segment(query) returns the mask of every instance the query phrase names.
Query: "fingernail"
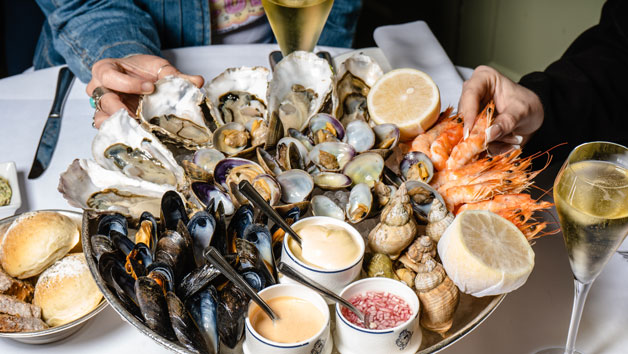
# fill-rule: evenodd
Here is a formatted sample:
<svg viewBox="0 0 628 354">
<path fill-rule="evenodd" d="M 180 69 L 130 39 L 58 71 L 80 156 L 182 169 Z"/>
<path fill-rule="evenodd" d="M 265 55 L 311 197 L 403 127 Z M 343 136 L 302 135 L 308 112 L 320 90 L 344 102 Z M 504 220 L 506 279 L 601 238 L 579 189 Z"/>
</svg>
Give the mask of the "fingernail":
<svg viewBox="0 0 628 354">
<path fill-rule="evenodd" d="M 493 141 L 498 138 L 502 135 L 502 131 L 500 126 L 498 125 L 493 125 L 488 127 L 485 131 L 485 134 L 488 142 Z"/>
<path fill-rule="evenodd" d="M 511 146 L 514 148 L 512 149 L 519 149 L 522 147 L 520 145 L 516 144 Z"/>
<path fill-rule="evenodd" d="M 467 139 L 468 138 L 470 131 L 469 133 L 469 128 L 464 128 L 463 139 Z"/>
<path fill-rule="evenodd" d="M 147 81 L 141 84 L 141 89 L 143 93 L 151 93 L 153 90 L 153 84 Z"/>
<path fill-rule="evenodd" d="M 523 137 L 519 135 L 514 135 L 513 138 L 515 139 L 516 143 L 517 144 L 521 144 L 523 140 Z"/>
</svg>

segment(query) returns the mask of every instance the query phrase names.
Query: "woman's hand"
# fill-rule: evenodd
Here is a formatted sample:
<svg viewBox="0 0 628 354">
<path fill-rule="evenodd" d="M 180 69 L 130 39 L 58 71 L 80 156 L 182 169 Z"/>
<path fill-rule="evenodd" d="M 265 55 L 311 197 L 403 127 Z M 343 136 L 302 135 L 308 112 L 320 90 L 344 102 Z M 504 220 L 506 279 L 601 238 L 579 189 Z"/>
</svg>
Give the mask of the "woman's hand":
<svg viewBox="0 0 628 354">
<path fill-rule="evenodd" d="M 126 109 L 134 117 L 139 101 L 139 95 L 152 93 L 154 89 L 154 82 L 168 75 L 175 75 L 187 78 L 198 87 L 202 86 L 204 81 L 201 76 L 192 76 L 183 74 L 163 58 L 151 55 L 135 55 L 118 59 L 111 58 L 103 59 L 95 63 L 92 68 L 92 78 L 85 89 L 90 98 L 95 88 L 101 86 L 115 92 L 107 92 L 100 99 L 100 110 L 96 111 L 94 117 L 95 128 L 99 128 L 101 123 L 112 114 L 122 108 Z"/>
<path fill-rule="evenodd" d="M 459 104 L 458 110 L 463 116 L 465 137 L 471 129 L 478 114 L 486 103 L 493 99 L 495 103 L 496 113 L 493 124 L 486 130 L 490 153 L 500 153 L 515 147 L 519 147 L 527 142 L 535 131 L 542 126 L 544 114 L 542 104 L 538 96 L 530 90 L 515 83 L 491 67 L 485 66 L 478 66 L 469 80 L 464 83 Z"/>
</svg>

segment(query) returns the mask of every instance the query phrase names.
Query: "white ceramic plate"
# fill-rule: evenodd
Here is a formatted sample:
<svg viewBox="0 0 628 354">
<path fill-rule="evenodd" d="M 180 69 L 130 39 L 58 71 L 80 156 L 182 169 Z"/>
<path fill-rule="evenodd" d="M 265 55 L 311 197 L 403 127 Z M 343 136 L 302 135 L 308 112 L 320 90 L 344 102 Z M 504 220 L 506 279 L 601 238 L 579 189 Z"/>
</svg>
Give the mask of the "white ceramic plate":
<svg viewBox="0 0 628 354">
<path fill-rule="evenodd" d="M 15 163 L 11 161 L 11 162 L 0 163 L 0 175 L 8 181 L 11 189 L 12 193 L 10 204 L 0 207 L 0 218 L 8 217 L 14 215 L 16 211 L 21 205 L 21 196 L 17 176 Z"/>
</svg>

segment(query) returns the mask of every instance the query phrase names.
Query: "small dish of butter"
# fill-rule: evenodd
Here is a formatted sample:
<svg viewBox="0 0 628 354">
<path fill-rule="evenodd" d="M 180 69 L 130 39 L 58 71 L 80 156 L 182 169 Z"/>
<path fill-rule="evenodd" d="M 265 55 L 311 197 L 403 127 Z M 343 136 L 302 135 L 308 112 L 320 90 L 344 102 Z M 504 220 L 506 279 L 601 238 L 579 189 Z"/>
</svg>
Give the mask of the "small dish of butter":
<svg viewBox="0 0 628 354">
<path fill-rule="evenodd" d="M 16 167 L 14 162 L 7 162 L 3 163 L 0 163 L 0 218 L 5 218 L 14 215 L 16 211 L 21 205 L 21 196 L 20 194 L 17 176 Z"/>
</svg>

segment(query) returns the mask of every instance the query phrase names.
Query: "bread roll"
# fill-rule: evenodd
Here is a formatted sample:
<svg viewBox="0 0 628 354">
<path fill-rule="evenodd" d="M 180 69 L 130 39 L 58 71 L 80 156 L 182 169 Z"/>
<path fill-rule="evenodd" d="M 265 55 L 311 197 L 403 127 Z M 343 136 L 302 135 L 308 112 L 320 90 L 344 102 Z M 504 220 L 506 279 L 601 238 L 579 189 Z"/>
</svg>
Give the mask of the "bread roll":
<svg viewBox="0 0 628 354">
<path fill-rule="evenodd" d="M 102 295 L 91 275 L 83 253 L 72 253 L 58 261 L 40 275 L 36 285 L 33 302 L 34 305 L 41 307 L 43 320 L 51 327 L 63 325 L 81 317 L 90 312 L 101 302 Z"/>
<path fill-rule="evenodd" d="M 11 276 L 20 279 L 28 278 L 39 274 L 55 262 L 64 256 L 78 243 L 80 236 L 78 225 L 68 217 L 57 212 L 41 211 L 26 213 L 17 218 L 10 226 L 0 244 L 0 259 L 2 267 Z"/>
</svg>

